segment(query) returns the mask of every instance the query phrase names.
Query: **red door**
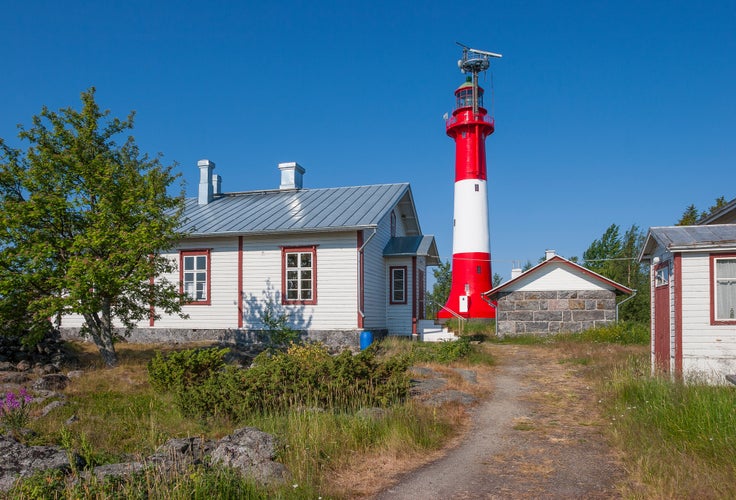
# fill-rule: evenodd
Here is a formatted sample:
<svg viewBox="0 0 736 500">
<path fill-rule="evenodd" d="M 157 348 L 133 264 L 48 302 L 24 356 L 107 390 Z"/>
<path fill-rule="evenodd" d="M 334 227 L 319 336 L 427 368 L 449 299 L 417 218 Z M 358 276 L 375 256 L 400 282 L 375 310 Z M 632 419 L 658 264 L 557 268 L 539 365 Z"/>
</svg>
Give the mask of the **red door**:
<svg viewBox="0 0 736 500">
<path fill-rule="evenodd" d="M 662 371 L 668 373 L 670 368 L 670 266 L 669 261 L 656 265 L 655 271 L 654 308 L 654 346 L 656 368 Z"/>
</svg>

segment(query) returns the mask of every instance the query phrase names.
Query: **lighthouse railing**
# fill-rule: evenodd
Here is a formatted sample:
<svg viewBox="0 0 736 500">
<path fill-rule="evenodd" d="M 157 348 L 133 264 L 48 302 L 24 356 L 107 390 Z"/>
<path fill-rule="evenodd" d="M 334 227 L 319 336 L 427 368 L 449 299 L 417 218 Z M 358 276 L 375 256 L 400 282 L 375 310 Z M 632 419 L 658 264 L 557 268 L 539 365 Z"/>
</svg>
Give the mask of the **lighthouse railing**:
<svg viewBox="0 0 736 500">
<path fill-rule="evenodd" d="M 488 123 L 493 126 L 495 126 L 494 118 L 488 116 L 484 114 L 472 114 L 469 116 L 464 114 L 461 116 L 458 114 L 449 117 L 446 121 L 446 127 L 449 127 L 459 122 L 481 122 Z"/>
<path fill-rule="evenodd" d="M 462 336 L 464 332 L 464 328 L 466 320 L 466 318 L 461 315 L 453 310 L 445 306 L 431 300 L 426 300 L 427 303 L 435 306 L 439 306 L 437 311 L 441 310 L 445 310 L 457 319 L 458 319 L 458 323 L 459 335 Z M 435 313 L 435 320 L 436 318 L 436 311 Z"/>
</svg>

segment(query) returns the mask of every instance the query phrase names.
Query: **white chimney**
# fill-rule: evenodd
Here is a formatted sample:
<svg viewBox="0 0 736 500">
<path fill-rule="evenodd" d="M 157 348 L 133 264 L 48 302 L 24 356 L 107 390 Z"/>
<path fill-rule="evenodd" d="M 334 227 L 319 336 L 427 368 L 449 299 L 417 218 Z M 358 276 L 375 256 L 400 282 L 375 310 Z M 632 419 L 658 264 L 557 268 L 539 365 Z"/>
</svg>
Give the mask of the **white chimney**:
<svg viewBox="0 0 736 500">
<path fill-rule="evenodd" d="M 279 189 L 283 190 L 290 189 L 302 189 L 303 183 L 303 174 L 305 173 L 305 169 L 295 162 L 289 162 L 285 163 L 280 163 L 278 168 L 281 170 L 281 182 Z"/>
<path fill-rule="evenodd" d="M 548 248 L 545 252 L 545 260 L 549 260 L 554 257 L 556 256 L 555 250 L 549 249 Z"/>
<path fill-rule="evenodd" d="M 200 170 L 200 176 L 198 200 L 198 205 L 206 205 L 213 201 L 213 186 L 212 171 L 215 167 L 215 163 L 205 159 L 198 161 L 198 166 Z"/>
<path fill-rule="evenodd" d="M 213 175 L 212 177 L 213 193 L 215 195 L 221 195 L 222 193 L 222 180 L 221 176 L 217 175 Z"/>
<path fill-rule="evenodd" d="M 511 271 L 511 279 L 514 279 L 521 275 L 523 272 L 521 268 L 512 268 Z"/>
</svg>

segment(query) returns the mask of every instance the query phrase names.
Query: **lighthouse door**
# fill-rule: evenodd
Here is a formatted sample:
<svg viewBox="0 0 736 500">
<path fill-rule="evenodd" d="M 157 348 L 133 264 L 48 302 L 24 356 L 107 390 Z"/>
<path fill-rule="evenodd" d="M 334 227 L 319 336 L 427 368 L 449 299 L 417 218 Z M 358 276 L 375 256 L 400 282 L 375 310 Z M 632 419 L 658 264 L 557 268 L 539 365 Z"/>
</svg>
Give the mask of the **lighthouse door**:
<svg viewBox="0 0 736 500">
<path fill-rule="evenodd" d="M 656 368 L 664 372 L 669 372 L 670 366 L 670 273 L 669 260 L 655 267 L 654 314 L 654 349 Z"/>
</svg>

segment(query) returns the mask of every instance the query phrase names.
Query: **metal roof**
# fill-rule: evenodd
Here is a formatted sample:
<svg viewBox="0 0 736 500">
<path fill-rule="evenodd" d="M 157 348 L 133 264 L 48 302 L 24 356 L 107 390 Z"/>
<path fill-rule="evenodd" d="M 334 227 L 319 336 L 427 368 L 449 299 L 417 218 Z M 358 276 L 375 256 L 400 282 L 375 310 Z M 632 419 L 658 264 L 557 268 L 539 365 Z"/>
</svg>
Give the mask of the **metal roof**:
<svg viewBox="0 0 736 500">
<path fill-rule="evenodd" d="M 729 202 L 713 213 L 704 218 L 698 222 L 698 225 L 732 223 L 730 224 L 736 223 L 736 199 L 734 199 Z"/>
<path fill-rule="evenodd" d="M 216 195 L 213 201 L 205 205 L 199 205 L 197 198 L 189 198 L 185 200 L 182 229 L 192 236 L 207 236 L 225 234 L 262 234 L 296 232 L 332 231 L 373 227 L 397 204 L 402 212 L 410 234 L 421 234 L 409 183 L 318 189 L 297 189 L 257 191 Z"/>
<path fill-rule="evenodd" d="M 711 225 L 679 226 L 651 227 L 649 231 L 639 259 L 641 261 L 649 258 L 658 244 L 670 251 L 730 250 L 736 247 L 736 224 L 713 224 Z"/>
<path fill-rule="evenodd" d="M 430 235 L 422 236 L 392 237 L 384 249 L 383 256 L 423 256 L 427 257 L 427 265 L 440 265 L 440 260 L 434 236 Z"/>
</svg>

